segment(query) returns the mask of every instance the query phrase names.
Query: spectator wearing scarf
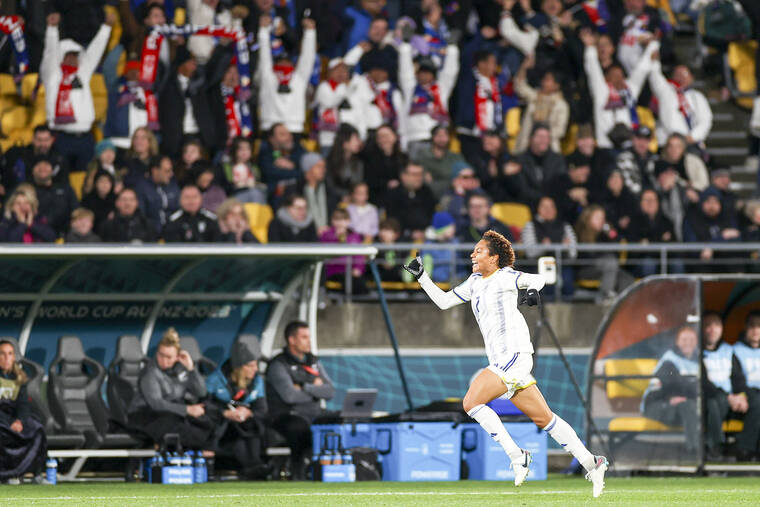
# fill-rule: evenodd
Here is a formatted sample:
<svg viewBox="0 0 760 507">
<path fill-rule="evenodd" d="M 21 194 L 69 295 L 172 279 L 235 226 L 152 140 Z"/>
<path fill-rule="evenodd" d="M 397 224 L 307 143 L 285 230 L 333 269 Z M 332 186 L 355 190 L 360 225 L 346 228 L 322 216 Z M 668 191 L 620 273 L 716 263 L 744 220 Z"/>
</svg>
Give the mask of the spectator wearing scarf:
<svg viewBox="0 0 760 507">
<path fill-rule="evenodd" d="M 658 44 L 650 43 L 630 76 L 626 79 L 622 68 L 618 65 L 612 65 L 603 72 L 598 58 L 594 35 L 588 34 L 582 34 L 586 47 L 584 53 L 584 66 L 593 102 L 594 112 L 594 123 L 598 147 L 603 148 L 612 148 L 613 144 L 608 135 L 616 124 L 621 123 L 634 129 L 640 123 L 636 111 L 636 103 L 651 67 L 651 54 L 658 49 Z"/>
<path fill-rule="evenodd" d="M 56 148 L 70 163 L 71 171 L 84 171 L 93 154 L 94 140 L 90 132 L 95 116 L 90 80 L 107 44 L 115 18 L 109 15 L 105 24 L 101 26 L 97 34 L 86 49 L 70 39 L 60 40 L 58 25 L 61 15 L 54 13 L 49 15 L 42 61 L 40 65 L 40 78 L 47 91 L 45 101 L 46 113 L 50 127 L 56 131 Z"/>
</svg>

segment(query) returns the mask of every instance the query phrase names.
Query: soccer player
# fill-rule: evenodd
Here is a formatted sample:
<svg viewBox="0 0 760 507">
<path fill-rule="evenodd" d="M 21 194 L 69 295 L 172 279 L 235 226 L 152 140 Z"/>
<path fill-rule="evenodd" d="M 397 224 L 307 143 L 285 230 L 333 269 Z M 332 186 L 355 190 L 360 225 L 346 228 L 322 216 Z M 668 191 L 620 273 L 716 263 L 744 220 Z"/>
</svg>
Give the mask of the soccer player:
<svg viewBox="0 0 760 507">
<path fill-rule="evenodd" d="M 574 456 L 587 471 L 586 479 L 593 483 L 593 497 L 601 496 L 604 486 L 604 476 L 609 464 L 605 457 L 591 455 L 569 424 L 551 411 L 531 375 L 533 349 L 527 324 L 518 309 L 518 289 L 528 289 L 519 303 L 533 306 L 539 303 L 539 293 L 545 283 L 542 276 L 514 270 L 515 255 L 510 242 L 499 233 L 491 230 L 485 232 L 471 254 L 472 275 L 455 289 L 445 292 L 435 285 L 424 270 L 419 256 L 403 267 L 417 278 L 422 288 L 441 310 L 469 301 L 485 342 L 489 365 L 473 381 L 463 401 L 463 409 L 481 425 L 504 450 L 509 457 L 515 474 L 515 485 L 520 486 L 527 476 L 532 458 L 530 453 L 517 446 L 494 411 L 485 404 L 506 393 L 513 403 L 539 427 L 547 431 L 563 448 Z"/>
</svg>

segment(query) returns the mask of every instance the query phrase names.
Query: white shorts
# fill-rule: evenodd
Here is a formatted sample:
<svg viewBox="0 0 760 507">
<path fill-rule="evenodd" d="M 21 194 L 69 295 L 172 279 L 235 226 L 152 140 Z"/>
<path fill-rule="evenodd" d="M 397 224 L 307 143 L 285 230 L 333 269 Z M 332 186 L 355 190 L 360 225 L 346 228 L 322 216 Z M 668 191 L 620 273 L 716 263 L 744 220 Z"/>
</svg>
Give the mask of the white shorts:
<svg viewBox="0 0 760 507">
<path fill-rule="evenodd" d="M 536 381 L 531 372 L 533 365 L 532 354 L 528 353 L 515 353 L 513 356 L 500 359 L 486 368 L 497 375 L 507 388 L 506 397 L 510 398 L 518 391 L 536 383 Z"/>
</svg>

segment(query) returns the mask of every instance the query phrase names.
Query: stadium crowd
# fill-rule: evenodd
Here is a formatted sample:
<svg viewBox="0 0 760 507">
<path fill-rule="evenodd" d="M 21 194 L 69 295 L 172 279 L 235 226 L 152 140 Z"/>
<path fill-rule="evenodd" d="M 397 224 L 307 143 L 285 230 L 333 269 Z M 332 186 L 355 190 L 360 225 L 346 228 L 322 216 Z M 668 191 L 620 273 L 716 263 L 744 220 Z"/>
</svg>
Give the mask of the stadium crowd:
<svg viewBox="0 0 760 507">
<path fill-rule="evenodd" d="M 575 277 L 600 278 L 602 296 L 610 295 L 634 279 L 658 271 L 658 257 L 644 255 L 626 272 L 615 255 L 574 251 L 576 243 L 725 242 L 756 239 L 760 207 L 740 201 L 730 188 L 731 172 L 712 164 L 705 145 L 713 120 L 710 103 L 697 88 L 687 62 L 677 60 L 673 47 L 675 15 L 696 17 L 700 10 L 723 8 L 724 1 L 644 0 L 326 0 L 134 0 L 79 2 L 2 2 L 6 21 L 25 19 L 26 54 L 14 54 L 7 43 L 0 58 L 7 72 L 38 72 L 31 100 L 40 100 L 39 122 L 27 124 L 31 142 L 10 147 L 0 161 L 0 188 L 5 210 L 0 227 L 0 242 L 327 242 L 331 243 L 472 242 L 490 228 L 526 245 L 530 258 L 542 254 L 541 244 L 563 243 L 586 264 L 579 272 L 563 271 L 570 292 Z M 743 20 L 736 32 L 710 34 L 717 49 L 738 36 L 749 19 L 760 34 L 760 14 L 752 0 L 735 0 L 723 18 Z M 522 227 L 509 227 L 492 216 L 492 203 L 515 202 L 529 208 L 533 217 Z M 91 81 L 96 71 L 102 74 L 107 96 L 106 116 L 98 122 Z M 446 254 L 435 251 L 427 259 L 440 267 L 447 264 Z M 365 265 L 358 259 L 350 274 L 361 281 Z M 330 267 L 327 278 L 344 276 L 345 267 Z M 698 256 L 707 262 L 720 254 L 704 248 Z M 403 260 L 409 252 L 388 252 L 385 259 Z M 397 269 L 387 269 L 388 280 L 398 276 Z"/>
</svg>

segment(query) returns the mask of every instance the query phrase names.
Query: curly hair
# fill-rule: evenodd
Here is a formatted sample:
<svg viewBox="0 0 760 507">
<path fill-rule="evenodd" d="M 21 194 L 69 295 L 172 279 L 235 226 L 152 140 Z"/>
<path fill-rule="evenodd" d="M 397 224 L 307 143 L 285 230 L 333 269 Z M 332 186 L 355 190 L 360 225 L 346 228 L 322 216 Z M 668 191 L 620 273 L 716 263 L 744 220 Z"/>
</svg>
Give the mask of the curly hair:
<svg viewBox="0 0 760 507">
<path fill-rule="evenodd" d="M 515 254 L 510 241 L 506 239 L 503 235 L 493 230 L 489 230 L 483 234 L 482 238 L 488 245 L 489 253 L 492 255 L 498 255 L 499 258 L 498 263 L 499 268 L 508 267 L 513 267 L 515 260 Z"/>
</svg>

